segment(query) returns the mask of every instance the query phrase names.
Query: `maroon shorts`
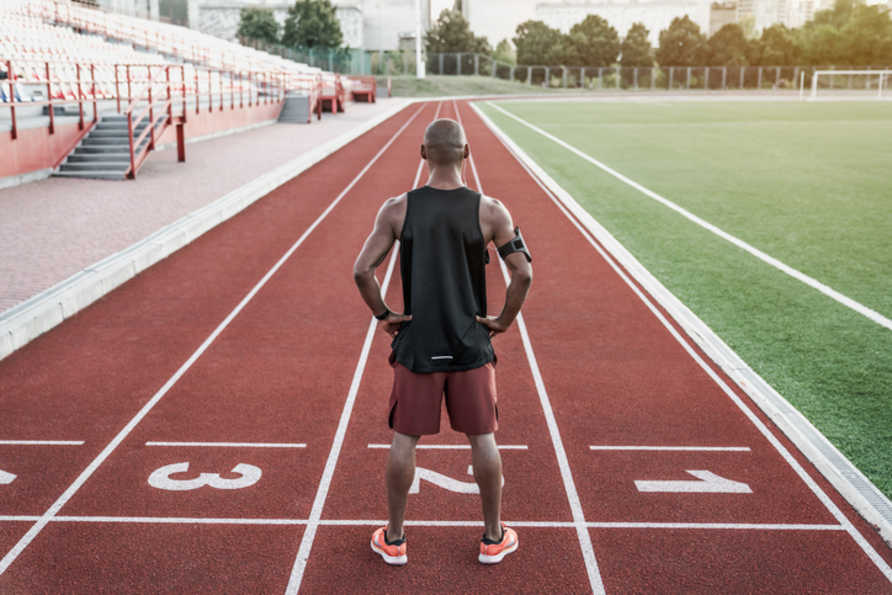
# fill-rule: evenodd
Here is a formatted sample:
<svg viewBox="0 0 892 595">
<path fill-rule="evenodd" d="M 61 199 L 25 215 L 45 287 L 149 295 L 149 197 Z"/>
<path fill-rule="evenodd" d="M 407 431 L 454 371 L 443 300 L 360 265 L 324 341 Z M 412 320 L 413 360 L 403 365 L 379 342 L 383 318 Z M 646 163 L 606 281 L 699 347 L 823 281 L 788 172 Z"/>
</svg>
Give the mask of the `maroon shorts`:
<svg viewBox="0 0 892 595">
<path fill-rule="evenodd" d="M 451 427 L 458 432 L 475 435 L 491 433 L 498 429 L 497 398 L 494 363 L 488 363 L 481 367 L 469 370 L 454 372 L 414 373 L 400 364 L 394 364 L 394 382 L 390 400 L 389 426 L 400 433 L 413 436 L 436 434 L 440 431 L 441 402 L 444 394 Z"/>
</svg>

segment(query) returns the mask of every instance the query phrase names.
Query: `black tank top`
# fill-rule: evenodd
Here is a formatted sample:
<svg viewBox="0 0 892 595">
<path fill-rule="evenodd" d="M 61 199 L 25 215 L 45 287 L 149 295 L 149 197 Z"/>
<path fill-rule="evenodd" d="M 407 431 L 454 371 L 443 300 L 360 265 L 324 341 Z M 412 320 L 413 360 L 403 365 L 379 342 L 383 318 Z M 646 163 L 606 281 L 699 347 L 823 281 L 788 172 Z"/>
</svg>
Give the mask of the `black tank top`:
<svg viewBox="0 0 892 595">
<path fill-rule="evenodd" d="M 405 312 L 412 314 L 413 319 L 405 324 L 392 343 L 391 362 L 396 361 L 416 373 L 461 371 L 482 366 L 495 359 L 487 328 L 475 320 L 475 315 L 486 316 L 485 257 L 486 248 L 479 223 L 479 206 L 481 195 L 465 187 L 452 190 L 440 190 L 425 186 L 408 193 L 406 215 L 400 238 L 400 264 Z"/>
</svg>

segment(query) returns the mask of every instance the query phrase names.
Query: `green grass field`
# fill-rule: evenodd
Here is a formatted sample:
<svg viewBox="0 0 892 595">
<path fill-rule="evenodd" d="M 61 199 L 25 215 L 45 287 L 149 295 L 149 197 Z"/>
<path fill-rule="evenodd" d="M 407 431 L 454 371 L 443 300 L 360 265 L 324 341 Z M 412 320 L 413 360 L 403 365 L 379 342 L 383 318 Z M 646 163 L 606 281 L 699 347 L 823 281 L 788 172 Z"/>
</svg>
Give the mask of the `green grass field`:
<svg viewBox="0 0 892 595">
<path fill-rule="evenodd" d="M 892 317 L 892 177 L 889 170 L 892 141 L 892 104 L 865 102 L 815 103 L 771 102 L 515 102 L 500 102 L 499 106 L 547 131 L 729 233 L 887 317 Z M 805 416 L 885 493 L 892 498 L 892 332 L 763 262 L 486 105 L 484 111 L 643 263 L 649 270 Z"/>
</svg>

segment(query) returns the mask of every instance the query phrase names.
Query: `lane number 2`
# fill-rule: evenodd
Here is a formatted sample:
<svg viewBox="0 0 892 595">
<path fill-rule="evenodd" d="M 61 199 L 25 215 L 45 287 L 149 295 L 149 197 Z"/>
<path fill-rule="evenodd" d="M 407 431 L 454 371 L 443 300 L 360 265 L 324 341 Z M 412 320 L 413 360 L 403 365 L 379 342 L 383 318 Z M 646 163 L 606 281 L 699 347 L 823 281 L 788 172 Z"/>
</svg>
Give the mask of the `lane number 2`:
<svg viewBox="0 0 892 595">
<path fill-rule="evenodd" d="M 258 467 L 240 462 L 232 468 L 231 473 L 238 474 L 237 478 L 225 479 L 215 473 L 200 473 L 197 477 L 190 479 L 172 479 L 170 475 L 185 473 L 189 470 L 189 462 L 181 462 L 164 466 L 157 469 L 148 477 L 148 484 L 154 488 L 172 491 L 183 491 L 194 490 L 206 486 L 216 489 L 230 490 L 245 488 L 255 484 L 261 478 L 262 470 Z"/>
<path fill-rule="evenodd" d="M 420 488 L 421 480 L 427 481 L 437 486 L 452 492 L 464 494 L 479 494 L 479 488 L 475 481 L 467 482 L 458 480 L 429 469 L 421 467 L 416 467 L 415 475 L 409 491 L 410 494 L 416 494 L 420 493 Z M 473 476 L 473 468 L 470 464 L 467 469 L 467 474 Z M 505 482 L 504 476 L 502 476 L 502 486 Z"/>
</svg>

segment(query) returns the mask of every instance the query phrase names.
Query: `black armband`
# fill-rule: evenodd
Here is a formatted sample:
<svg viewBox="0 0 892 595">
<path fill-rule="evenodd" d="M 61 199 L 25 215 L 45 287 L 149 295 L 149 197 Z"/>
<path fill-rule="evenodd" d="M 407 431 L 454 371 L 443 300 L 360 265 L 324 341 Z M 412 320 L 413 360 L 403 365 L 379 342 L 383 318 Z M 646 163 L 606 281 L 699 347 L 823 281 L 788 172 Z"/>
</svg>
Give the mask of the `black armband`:
<svg viewBox="0 0 892 595">
<path fill-rule="evenodd" d="M 385 307 L 385 311 L 381 314 L 377 315 L 373 315 L 377 320 L 382 321 L 386 319 L 392 312 L 386 305 Z"/>
<path fill-rule="evenodd" d="M 517 252 L 523 253 L 529 263 L 532 260 L 531 255 L 520 232 L 519 227 L 514 227 L 515 237 L 511 240 L 498 248 L 499 255 L 503 260 L 510 254 Z"/>
</svg>

